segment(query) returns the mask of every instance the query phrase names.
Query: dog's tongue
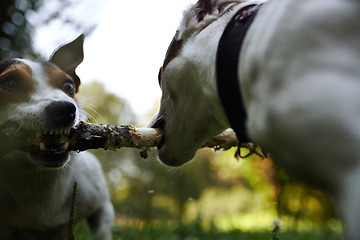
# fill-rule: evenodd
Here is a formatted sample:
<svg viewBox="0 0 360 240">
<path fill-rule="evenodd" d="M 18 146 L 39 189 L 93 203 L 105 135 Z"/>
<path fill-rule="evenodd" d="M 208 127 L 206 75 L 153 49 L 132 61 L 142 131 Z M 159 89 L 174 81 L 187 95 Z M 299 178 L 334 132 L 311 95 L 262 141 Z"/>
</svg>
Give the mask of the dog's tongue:
<svg viewBox="0 0 360 240">
<path fill-rule="evenodd" d="M 51 146 L 53 146 L 58 145 L 58 144 L 60 140 L 60 135 L 42 135 L 41 138 L 41 142 L 47 143 L 45 144 L 50 147 Z"/>
</svg>

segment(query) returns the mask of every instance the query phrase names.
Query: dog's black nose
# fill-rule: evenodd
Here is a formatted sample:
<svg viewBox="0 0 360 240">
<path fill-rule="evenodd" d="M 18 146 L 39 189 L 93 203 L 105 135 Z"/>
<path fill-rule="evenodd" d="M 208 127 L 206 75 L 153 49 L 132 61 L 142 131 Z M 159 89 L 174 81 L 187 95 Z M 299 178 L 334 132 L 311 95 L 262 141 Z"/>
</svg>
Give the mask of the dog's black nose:
<svg viewBox="0 0 360 240">
<path fill-rule="evenodd" d="M 47 128 L 54 129 L 59 128 L 70 127 L 73 125 L 76 115 L 76 107 L 73 103 L 66 101 L 54 101 L 49 104 L 45 107 L 46 125 Z"/>
</svg>

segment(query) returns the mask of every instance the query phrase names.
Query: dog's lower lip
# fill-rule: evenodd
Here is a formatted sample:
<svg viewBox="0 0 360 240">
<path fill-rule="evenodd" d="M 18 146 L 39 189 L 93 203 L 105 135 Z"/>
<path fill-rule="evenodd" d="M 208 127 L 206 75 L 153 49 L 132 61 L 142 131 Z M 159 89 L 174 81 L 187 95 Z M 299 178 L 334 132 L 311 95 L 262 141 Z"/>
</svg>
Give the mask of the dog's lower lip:
<svg viewBox="0 0 360 240">
<path fill-rule="evenodd" d="M 152 126 L 152 128 L 157 128 L 164 129 L 166 124 L 166 120 L 164 116 L 162 116 L 158 118 Z"/>
<path fill-rule="evenodd" d="M 157 147 L 159 151 L 164 145 L 165 143 L 165 134 L 164 131 L 161 139 Z"/>
<path fill-rule="evenodd" d="M 60 142 L 49 144 L 42 142 L 40 142 L 38 147 L 40 151 L 55 152 L 60 151 L 67 151 L 69 146 L 69 142 Z"/>
<path fill-rule="evenodd" d="M 68 158 L 69 150 L 68 152 L 69 143 L 61 140 L 61 134 L 55 135 L 57 134 L 46 133 L 42 133 L 39 138 L 40 142 L 37 147 L 35 145 L 30 151 L 31 157 L 36 163 L 42 167 L 52 168 L 56 168 L 61 167 L 65 164 Z"/>
<path fill-rule="evenodd" d="M 162 130 L 163 132 L 162 137 L 157 147 L 159 151 L 162 148 L 165 143 L 166 138 L 165 137 L 165 130 L 166 120 L 164 116 L 160 116 L 162 117 L 159 117 L 153 125 L 152 127 L 154 128 L 158 128 Z"/>
<path fill-rule="evenodd" d="M 64 165 L 68 158 L 68 156 L 69 152 L 65 150 L 58 150 L 54 151 L 37 151 L 31 152 L 31 157 L 36 161 L 40 163 L 45 167 L 51 167 L 49 168 L 56 167 L 60 167 Z"/>
</svg>

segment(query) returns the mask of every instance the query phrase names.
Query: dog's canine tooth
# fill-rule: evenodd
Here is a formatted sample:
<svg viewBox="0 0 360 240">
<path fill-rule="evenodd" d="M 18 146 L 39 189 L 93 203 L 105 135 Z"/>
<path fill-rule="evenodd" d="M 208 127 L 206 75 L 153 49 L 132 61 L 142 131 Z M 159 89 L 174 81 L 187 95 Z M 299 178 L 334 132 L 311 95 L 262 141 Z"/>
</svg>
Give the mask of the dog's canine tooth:
<svg viewBox="0 0 360 240">
<path fill-rule="evenodd" d="M 49 129 L 49 134 L 52 135 L 53 135 L 55 131 L 56 130 L 52 129 L 50 131 Z"/>
<path fill-rule="evenodd" d="M 65 130 L 64 128 L 64 133 L 65 135 L 69 135 L 70 133 L 71 128 L 66 128 Z"/>
<path fill-rule="evenodd" d="M 45 151 L 46 149 L 45 144 L 42 142 L 39 144 L 40 150 Z"/>
<path fill-rule="evenodd" d="M 69 146 L 69 142 L 65 142 L 62 147 L 63 150 L 67 150 Z"/>
</svg>

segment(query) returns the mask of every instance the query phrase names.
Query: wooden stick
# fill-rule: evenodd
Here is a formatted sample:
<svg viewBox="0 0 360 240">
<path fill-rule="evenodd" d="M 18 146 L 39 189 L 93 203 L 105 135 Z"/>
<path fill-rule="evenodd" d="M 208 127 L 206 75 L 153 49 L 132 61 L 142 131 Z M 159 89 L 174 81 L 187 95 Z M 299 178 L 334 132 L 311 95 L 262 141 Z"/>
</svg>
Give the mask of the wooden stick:
<svg viewBox="0 0 360 240">
<path fill-rule="evenodd" d="M 49 137 L 52 142 L 66 143 L 68 146 L 67 150 L 78 151 L 83 151 L 89 149 L 97 149 L 102 148 L 106 150 L 115 150 L 122 147 L 135 148 L 146 150 L 153 147 L 157 147 L 161 140 L 162 136 L 162 132 L 160 129 L 148 128 L 138 128 L 126 125 L 118 126 L 86 123 L 81 121 L 80 124 L 73 128 L 68 135 L 63 134 L 50 136 L 37 134 L 34 132 L 28 132 L 21 128 L 15 124 L 8 124 L 5 126 L 0 127 L 0 139 L 7 139 L 0 144 L 0 154 L 4 154 L 15 149 L 19 149 L 26 151 L 41 149 L 43 142 L 49 141 Z M 209 147 L 218 150 L 222 149 L 226 150 L 234 146 L 238 146 L 238 142 L 235 133 L 229 129 L 219 135 L 208 140 L 203 147 Z M 243 147 L 248 147 L 247 145 Z"/>
</svg>

